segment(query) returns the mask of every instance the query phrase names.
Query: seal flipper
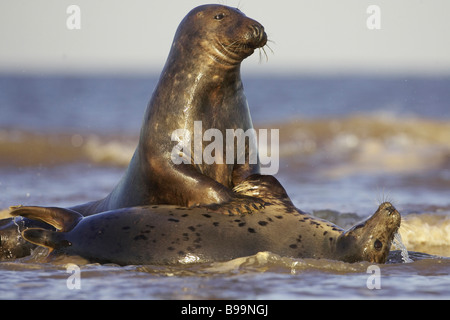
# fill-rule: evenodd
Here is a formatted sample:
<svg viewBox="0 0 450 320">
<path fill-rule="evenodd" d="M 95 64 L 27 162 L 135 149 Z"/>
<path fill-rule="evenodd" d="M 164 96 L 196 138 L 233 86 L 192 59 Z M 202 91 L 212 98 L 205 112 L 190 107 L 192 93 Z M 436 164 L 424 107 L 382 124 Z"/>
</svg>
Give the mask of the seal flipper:
<svg viewBox="0 0 450 320">
<path fill-rule="evenodd" d="M 70 246 L 69 242 L 63 238 L 64 233 L 57 232 L 38 228 L 30 228 L 23 231 L 22 235 L 24 239 L 34 244 L 45 247 L 49 248 L 51 253 L 54 249 L 59 249 L 65 247 Z"/>
<path fill-rule="evenodd" d="M 35 220 L 39 220 L 47 223 L 51 225 L 62 232 L 66 232 L 72 230 L 84 216 L 75 211 L 69 209 L 54 207 L 21 206 L 17 206 L 9 208 L 13 211 L 9 212 L 13 216 L 21 216 L 30 219 Z"/>
</svg>

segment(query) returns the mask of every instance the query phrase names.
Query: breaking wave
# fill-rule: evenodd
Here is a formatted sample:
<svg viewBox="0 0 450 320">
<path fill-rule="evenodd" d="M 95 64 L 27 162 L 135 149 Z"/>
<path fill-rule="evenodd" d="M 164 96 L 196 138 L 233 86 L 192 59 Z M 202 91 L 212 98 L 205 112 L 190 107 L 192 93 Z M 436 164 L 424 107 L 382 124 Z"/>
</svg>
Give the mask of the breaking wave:
<svg viewBox="0 0 450 320">
<path fill-rule="evenodd" d="M 402 118 L 393 115 L 380 113 L 369 115 L 356 115 L 338 119 L 300 120 L 279 125 L 280 131 L 280 158 L 290 160 L 291 164 L 303 165 L 311 163 L 324 166 L 322 171 L 327 175 L 336 177 L 348 175 L 353 173 L 406 172 L 444 167 L 449 165 L 450 149 L 450 122 L 416 118 Z"/>
<path fill-rule="evenodd" d="M 323 166 L 324 172 L 331 176 L 339 176 L 362 172 L 403 172 L 449 166 L 450 150 L 450 122 L 416 118 L 404 118 L 383 114 L 373 115 L 358 115 L 337 119 L 294 120 L 288 122 L 260 125 L 256 128 L 279 129 L 280 139 L 279 143 L 280 161 L 285 161 L 292 165 L 304 166 L 312 163 L 316 166 Z M 40 133 L 9 129 L 0 129 L 0 165 L 55 165 L 72 162 L 87 161 L 96 164 L 112 166 L 126 166 L 131 158 L 138 141 L 138 136 L 107 135 L 84 133 Z"/>
<path fill-rule="evenodd" d="M 97 164 L 116 166 L 127 166 L 132 156 L 137 143 L 137 137 L 123 136 L 103 136 L 96 134 L 63 133 L 59 134 L 50 133 L 38 133 L 15 130 L 0 130 L 0 165 L 30 166 L 43 165 L 60 165 L 65 163 L 82 162 L 89 162 Z"/>
</svg>

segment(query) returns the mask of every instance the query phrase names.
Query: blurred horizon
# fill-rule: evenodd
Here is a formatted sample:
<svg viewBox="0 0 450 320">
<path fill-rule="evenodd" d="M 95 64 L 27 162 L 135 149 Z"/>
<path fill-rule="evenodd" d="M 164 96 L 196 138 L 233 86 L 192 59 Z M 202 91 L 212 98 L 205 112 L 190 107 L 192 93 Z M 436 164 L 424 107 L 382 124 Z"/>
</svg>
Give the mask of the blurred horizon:
<svg viewBox="0 0 450 320">
<path fill-rule="evenodd" d="M 331 0 L 317 2 L 286 0 L 277 3 L 267 0 L 220 1 L 228 6 L 237 6 L 248 16 L 262 23 L 268 33 L 270 49 L 265 48 L 268 58 L 268 63 L 264 54 L 257 51 L 242 64 L 246 74 L 334 74 L 339 73 L 387 75 L 392 74 L 450 75 L 450 19 L 446 16 L 450 9 L 450 1 L 440 0 L 425 3 L 419 0 L 377 1 L 345 0 L 338 3 Z M 211 1 L 178 0 L 169 2 L 136 0 L 126 1 L 112 0 L 107 2 L 82 0 L 78 1 L 54 0 L 27 1 L 17 0 L 0 2 L 0 39 L 2 46 L 0 53 L 0 73 L 39 74 L 154 74 L 160 72 L 166 60 L 175 31 L 183 17 L 193 8 Z M 70 30 L 66 24 L 71 15 L 66 8 L 75 3 L 80 9 L 80 29 Z M 376 30 L 369 29 L 366 22 L 374 17 L 366 11 L 371 4 L 376 4 L 380 10 L 379 20 L 381 29 Z"/>
</svg>

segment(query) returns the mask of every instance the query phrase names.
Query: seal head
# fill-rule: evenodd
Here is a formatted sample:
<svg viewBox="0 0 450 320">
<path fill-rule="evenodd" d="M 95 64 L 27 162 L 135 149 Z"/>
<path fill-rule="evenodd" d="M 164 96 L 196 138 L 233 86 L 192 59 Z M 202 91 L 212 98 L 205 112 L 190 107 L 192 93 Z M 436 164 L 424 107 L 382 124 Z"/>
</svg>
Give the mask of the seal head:
<svg viewBox="0 0 450 320">
<path fill-rule="evenodd" d="M 386 202 L 381 204 L 376 212 L 368 219 L 354 226 L 341 235 L 337 240 L 336 253 L 341 260 L 349 262 L 364 261 L 379 263 L 385 263 L 395 234 L 400 227 L 401 217 L 399 213 L 391 203 Z"/>
<path fill-rule="evenodd" d="M 0 220 L 0 261 L 14 259 L 18 257 L 22 257 L 30 254 L 31 250 L 35 247 L 31 243 L 27 242 L 24 238 L 20 236 L 20 230 L 27 228 L 30 224 L 39 227 L 46 227 L 42 223 L 35 221 L 31 221 L 26 219 L 18 218 L 16 219 L 6 219 Z"/>
<path fill-rule="evenodd" d="M 224 65 L 234 66 L 240 64 L 242 60 L 251 55 L 256 48 L 263 47 L 267 41 L 267 36 L 262 25 L 256 21 L 247 17 L 238 9 L 220 5 L 204 5 L 193 9 L 184 19 L 181 23 L 178 29 L 175 37 L 173 49 L 183 51 L 193 49 L 192 53 L 198 55 L 198 50 L 193 48 L 203 48 L 203 52 L 207 54 L 212 59 Z"/>
</svg>

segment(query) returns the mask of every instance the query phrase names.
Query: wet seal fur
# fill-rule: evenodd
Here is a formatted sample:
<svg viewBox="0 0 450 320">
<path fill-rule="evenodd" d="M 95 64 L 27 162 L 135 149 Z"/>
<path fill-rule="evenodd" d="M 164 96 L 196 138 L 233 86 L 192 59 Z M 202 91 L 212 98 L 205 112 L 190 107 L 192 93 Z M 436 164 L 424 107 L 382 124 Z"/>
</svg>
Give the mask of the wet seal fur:
<svg viewBox="0 0 450 320">
<path fill-rule="evenodd" d="M 232 188 L 250 175 L 260 172 L 259 159 L 257 164 L 237 164 L 238 152 L 234 150 L 235 164 L 193 164 L 174 164 L 172 160 L 172 150 L 177 143 L 171 140 L 171 133 L 177 129 L 186 129 L 194 133 L 194 121 L 202 121 L 204 130 L 212 128 L 220 130 L 225 137 L 225 129 L 241 129 L 245 132 L 253 126 L 240 75 L 240 63 L 258 48 L 264 47 L 267 41 L 267 36 L 262 25 L 256 21 L 245 16 L 240 10 L 222 5 L 202 5 L 191 10 L 181 22 L 176 32 L 168 58 L 147 108 L 141 129 L 139 142 L 132 159 L 124 175 L 117 185 L 106 198 L 68 208 L 86 216 L 119 208 L 158 204 L 168 204 L 186 207 L 204 206 L 220 203 L 222 206 L 215 206 L 217 213 L 232 214 L 249 213 L 263 208 L 263 202 L 256 198 L 232 192 Z M 17 226 L 9 219 L 0 223 L 0 259 L 5 259 L 21 257 L 30 253 L 30 245 L 21 243 L 18 239 Z M 250 159 L 248 146 L 245 151 L 245 159 Z M 33 222 L 23 220 L 19 223 L 28 225 Z"/>
<path fill-rule="evenodd" d="M 68 209 L 39 207 L 21 207 L 13 208 L 11 215 L 44 221 L 61 231 L 53 231 L 37 228 L 30 228 L 23 231 L 22 235 L 26 240 L 38 245 L 50 248 L 49 258 L 65 255 L 80 256 L 92 262 L 107 263 L 115 263 L 120 265 L 141 264 L 166 264 L 217 261 L 224 261 L 235 258 L 252 255 L 262 251 L 268 251 L 284 256 L 304 258 L 325 258 L 349 262 L 366 261 L 385 264 L 389 252 L 392 240 L 400 225 L 401 218 L 397 210 L 388 202 L 381 204 L 376 212 L 369 218 L 346 231 L 331 223 L 305 213 L 295 207 L 279 182 L 272 176 L 252 175 L 235 188 L 237 192 L 261 198 L 266 202 L 266 208 L 257 213 L 235 216 L 220 215 L 212 213 L 206 208 L 183 208 L 168 205 L 135 207 L 114 210 L 86 217 Z"/>
</svg>

